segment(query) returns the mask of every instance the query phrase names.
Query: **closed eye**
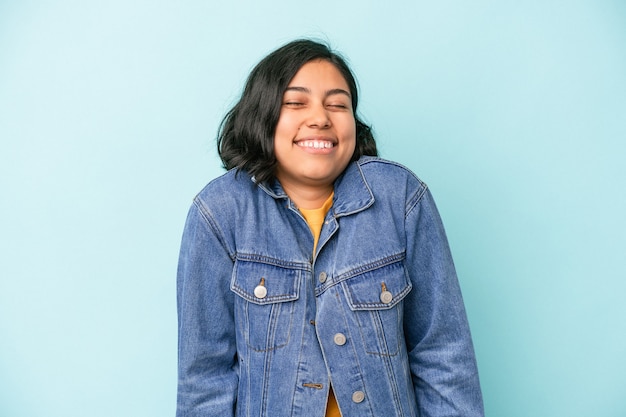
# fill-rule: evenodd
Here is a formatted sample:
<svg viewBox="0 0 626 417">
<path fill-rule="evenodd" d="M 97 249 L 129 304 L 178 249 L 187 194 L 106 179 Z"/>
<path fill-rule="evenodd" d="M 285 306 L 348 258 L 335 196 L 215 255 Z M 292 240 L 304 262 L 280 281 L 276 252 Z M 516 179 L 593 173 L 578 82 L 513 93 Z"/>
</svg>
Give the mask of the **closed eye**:
<svg viewBox="0 0 626 417">
<path fill-rule="evenodd" d="M 342 110 L 350 108 L 347 105 L 343 104 L 330 104 L 326 106 L 333 109 L 338 109 Z"/>
</svg>

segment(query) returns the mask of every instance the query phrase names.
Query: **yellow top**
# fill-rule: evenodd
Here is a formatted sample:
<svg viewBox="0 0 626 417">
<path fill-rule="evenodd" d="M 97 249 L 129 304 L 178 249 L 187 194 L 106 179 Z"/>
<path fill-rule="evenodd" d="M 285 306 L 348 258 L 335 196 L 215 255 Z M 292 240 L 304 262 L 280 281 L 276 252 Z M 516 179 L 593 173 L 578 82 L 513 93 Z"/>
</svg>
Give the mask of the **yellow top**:
<svg viewBox="0 0 626 417">
<path fill-rule="evenodd" d="M 299 210 L 305 219 L 314 237 L 314 253 L 315 253 L 321 230 L 324 220 L 326 214 L 332 205 L 334 193 L 332 191 L 330 195 L 320 208 L 314 209 L 304 209 L 300 208 Z"/>
<path fill-rule="evenodd" d="M 314 237 L 314 248 L 313 252 L 315 253 L 321 230 L 326 214 L 332 205 L 334 193 L 333 192 L 319 209 L 299 209 L 306 221 Z M 341 416 L 332 388 L 330 388 L 326 412 L 326 417 L 341 417 Z"/>
</svg>

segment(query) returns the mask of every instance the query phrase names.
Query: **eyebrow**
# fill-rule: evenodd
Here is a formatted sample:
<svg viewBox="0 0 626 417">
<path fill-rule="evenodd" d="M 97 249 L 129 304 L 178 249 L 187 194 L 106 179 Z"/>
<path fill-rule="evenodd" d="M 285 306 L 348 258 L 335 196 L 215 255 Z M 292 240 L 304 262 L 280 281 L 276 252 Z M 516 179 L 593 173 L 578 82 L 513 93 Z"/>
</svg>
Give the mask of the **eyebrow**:
<svg viewBox="0 0 626 417">
<path fill-rule="evenodd" d="M 332 95 L 341 94 L 347 96 L 348 98 L 352 98 L 349 92 L 343 89 L 339 88 L 334 88 L 336 89 L 332 89 L 325 92 L 325 97 L 331 96 Z M 293 86 L 291 87 L 287 87 L 285 91 L 285 92 L 290 91 L 294 91 L 301 92 L 309 94 L 311 94 L 311 90 L 305 87 Z"/>
</svg>

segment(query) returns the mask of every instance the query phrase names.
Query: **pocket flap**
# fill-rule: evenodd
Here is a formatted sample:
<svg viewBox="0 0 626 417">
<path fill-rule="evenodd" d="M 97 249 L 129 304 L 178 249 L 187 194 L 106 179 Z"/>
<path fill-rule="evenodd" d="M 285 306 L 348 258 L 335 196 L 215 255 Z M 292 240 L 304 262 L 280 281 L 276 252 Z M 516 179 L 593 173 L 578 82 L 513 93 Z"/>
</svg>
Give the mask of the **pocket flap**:
<svg viewBox="0 0 626 417">
<path fill-rule="evenodd" d="M 301 271 L 297 269 L 289 269 L 266 263 L 236 260 L 234 268 L 231 283 L 231 290 L 246 300 L 253 303 L 261 305 L 298 300 L 299 292 Z M 256 287 L 264 287 L 264 290 L 259 291 Z"/>
<path fill-rule="evenodd" d="M 397 262 L 354 276 L 342 282 L 342 285 L 351 310 L 379 310 L 390 309 L 399 303 L 410 291 L 412 286 L 409 280 L 402 262 Z"/>
</svg>

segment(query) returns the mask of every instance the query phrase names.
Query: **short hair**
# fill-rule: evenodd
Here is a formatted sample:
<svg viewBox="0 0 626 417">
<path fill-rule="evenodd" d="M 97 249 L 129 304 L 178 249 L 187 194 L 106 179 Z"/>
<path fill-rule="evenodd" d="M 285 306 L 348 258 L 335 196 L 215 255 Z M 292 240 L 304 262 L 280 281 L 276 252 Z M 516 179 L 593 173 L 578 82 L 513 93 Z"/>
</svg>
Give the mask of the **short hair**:
<svg viewBox="0 0 626 417">
<path fill-rule="evenodd" d="M 255 66 L 248 78 L 241 97 L 231 110 L 227 112 L 219 127 L 217 141 L 218 152 L 224 167 L 228 170 L 235 168 L 247 171 L 258 183 L 274 180 L 277 163 L 274 153 L 274 137 L 282 106 L 283 95 L 292 79 L 303 65 L 313 60 L 324 60 L 333 64 L 343 76 L 349 87 L 356 126 L 356 145 L 352 160 L 356 160 L 365 155 L 378 156 L 376 144 L 370 127 L 361 121 L 357 115 L 358 94 L 356 80 L 344 59 L 325 44 L 307 39 L 299 39 L 286 44 L 268 55 Z"/>
</svg>

